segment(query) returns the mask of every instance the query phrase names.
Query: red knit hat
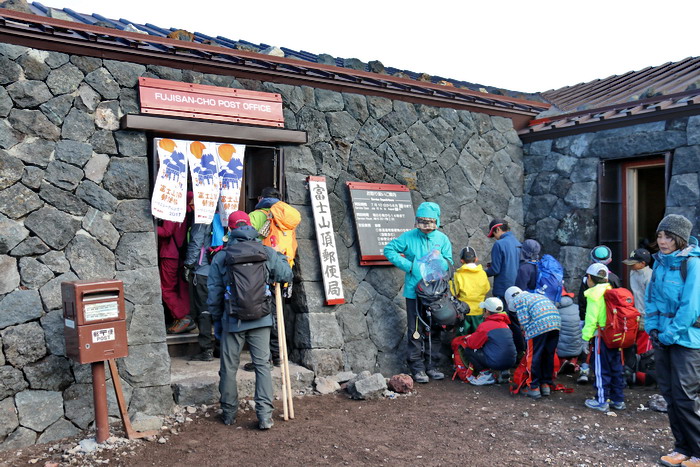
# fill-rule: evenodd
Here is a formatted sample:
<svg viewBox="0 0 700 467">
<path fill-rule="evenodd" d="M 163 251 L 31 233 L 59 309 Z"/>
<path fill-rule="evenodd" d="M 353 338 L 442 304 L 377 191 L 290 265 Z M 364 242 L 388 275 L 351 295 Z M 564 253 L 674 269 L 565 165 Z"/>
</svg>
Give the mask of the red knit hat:
<svg viewBox="0 0 700 467">
<path fill-rule="evenodd" d="M 251 224 L 248 214 L 243 211 L 238 210 L 233 212 L 229 215 L 228 222 L 228 228 L 233 229 L 246 225 L 250 226 Z"/>
</svg>

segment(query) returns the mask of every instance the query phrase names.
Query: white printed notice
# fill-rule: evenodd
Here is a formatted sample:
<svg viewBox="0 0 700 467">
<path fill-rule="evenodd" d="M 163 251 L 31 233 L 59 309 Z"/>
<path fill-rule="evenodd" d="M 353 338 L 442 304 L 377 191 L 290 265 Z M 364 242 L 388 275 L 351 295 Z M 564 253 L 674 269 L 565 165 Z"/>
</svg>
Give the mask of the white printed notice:
<svg viewBox="0 0 700 467">
<path fill-rule="evenodd" d="M 217 165 L 217 149 L 219 144 L 210 142 L 186 141 L 188 163 L 190 168 L 190 174 L 192 181 L 192 189 L 194 196 L 194 223 L 201 224 L 210 224 L 216 212 L 219 196 L 220 186 L 219 173 Z"/>
<path fill-rule="evenodd" d="M 115 340 L 115 328 L 105 328 L 107 329 L 92 330 L 92 342 L 97 343 L 111 341 Z"/>
<path fill-rule="evenodd" d="M 155 140 L 160 163 L 151 202 L 151 211 L 153 216 L 160 219 L 176 222 L 184 222 L 186 211 L 187 169 L 186 148 L 183 142 L 164 138 Z"/>
<path fill-rule="evenodd" d="M 233 212 L 238 210 L 243 174 L 245 145 L 223 144 L 217 144 L 216 151 L 218 172 L 220 183 L 220 200 L 224 210 L 225 220 Z"/>
<path fill-rule="evenodd" d="M 93 321 L 112 318 L 117 318 L 119 314 L 118 301 L 109 302 L 92 304 L 84 304 L 84 315 L 85 321 Z"/>
<path fill-rule="evenodd" d="M 332 220 L 330 212 L 330 205 L 327 190 L 325 177 L 309 176 L 308 181 L 318 247 L 325 293 L 325 305 L 333 305 L 345 303 L 342 283 Z"/>
</svg>

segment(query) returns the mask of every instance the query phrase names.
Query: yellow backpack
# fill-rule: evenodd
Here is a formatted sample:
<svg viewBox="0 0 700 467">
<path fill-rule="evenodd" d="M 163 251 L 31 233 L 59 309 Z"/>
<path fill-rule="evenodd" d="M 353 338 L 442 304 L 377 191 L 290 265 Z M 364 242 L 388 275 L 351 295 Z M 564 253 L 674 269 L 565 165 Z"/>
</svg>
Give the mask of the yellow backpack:
<svg viewBox="0 0 700 467">
<path fill-rule="evenodd" d="M 295 231 L 301 220 L 301 215 L 299 211 L 285 202 L 279 201 L 272 205 L 269 211 L 265 211 L 267 218 L 265 225 L 260 230 L 263 237 L 262 244 L 269 246 L 285 255 L 291 267 L 294 263 L 294 260 L 298 246 Z"/>
</svg>

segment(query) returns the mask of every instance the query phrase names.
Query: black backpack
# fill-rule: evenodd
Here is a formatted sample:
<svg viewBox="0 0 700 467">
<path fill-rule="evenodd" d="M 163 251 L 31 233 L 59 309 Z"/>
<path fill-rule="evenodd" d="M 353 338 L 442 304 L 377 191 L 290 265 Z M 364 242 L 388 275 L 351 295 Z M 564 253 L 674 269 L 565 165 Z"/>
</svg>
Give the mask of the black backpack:
<svg viewBox="0 0 700 467">
<path fill-rule="evenodd" d="M 228 244 L 224 250 L 226 255 L 225 260 L 226 269 L 228 273 L 225 297 L 227 310 L 230 316 L 240 320 L 247 321 L 259 319 L 271 313 L 271 294 L 267 283 L 268 279 L 268 273 L 265 264 L 267 257 L 264 245 L 256 241 L 240 241 Z"/>
<path fill-rule="evenodd" d="M 468 312 L 467 305 L 453 297 L 450 291 L 449 282 L 445 279 L 437 279 L 439 280 L 428 281 L 420 280 L 416 287 L 416 294 L 424 308 L 428 319 L 428 326 L 430 322 L 435 324 L 447 326 L 452 326 L 462 319 L 464 315 Z"/>
</svg>

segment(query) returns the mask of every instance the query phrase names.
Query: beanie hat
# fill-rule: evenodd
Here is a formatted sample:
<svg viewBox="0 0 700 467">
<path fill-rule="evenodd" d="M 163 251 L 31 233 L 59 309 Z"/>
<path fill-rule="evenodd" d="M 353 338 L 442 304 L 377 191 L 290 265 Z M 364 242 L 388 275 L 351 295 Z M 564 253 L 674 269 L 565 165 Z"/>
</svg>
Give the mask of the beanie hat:
<svg viewBox="0 0 700 467">
<path fill-rule="evenodd" d="M 604 245 L 599 245 L 592 249 L 590 253 L 591 260 L 596 263 L 601 263 L 607 265 L 612 261 L 612 254 L 611 249 Z"/>
<path fill-rule="evenodd" d="M 235 211 L 230 214 L 228 220 L 228 228 L 233 229 L 246 225 L 250 226 L 251 224 L 248 214 L 243 211 Z"/>
<path fill-rule="evenodd" d="M 663 231 L 674 234 L 688 242 L 692 228 L 692 224 L 688 219 L 681 215 L 675 214 L 669 214 L 662 219 L 657 228 L 657 232 Z"/>
<path fill-rule="evenodd" d="M 513 300 L 518 294 L 522 293 L 522 290 L 518 287 L 514 286 L 510 286 L 505 292 L 505 299 L 508 305 L 508 307 L 512 312 L 513 310 L 513 305 L 512 307 Z"/>
<path fill-rule="evenodd" d="M 503 302 L 499 298 L 495 297 L 490 297 L 485 300 L 479 304 L 479 307 L 488 311 L 492 313 L 506 313 L 503 306 Z"/>
</svg>

